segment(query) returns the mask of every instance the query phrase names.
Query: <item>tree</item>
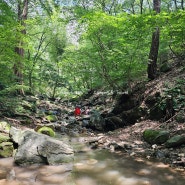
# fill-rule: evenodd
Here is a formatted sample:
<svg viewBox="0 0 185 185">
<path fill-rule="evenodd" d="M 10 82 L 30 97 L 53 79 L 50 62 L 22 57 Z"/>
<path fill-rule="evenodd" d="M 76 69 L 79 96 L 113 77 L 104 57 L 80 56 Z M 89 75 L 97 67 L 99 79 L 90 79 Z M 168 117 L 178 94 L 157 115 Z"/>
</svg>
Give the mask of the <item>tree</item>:
<svg viewBox="0 0 185 185">
<path fill-rule="evenodd" d="M 149 55 L 148 64 L 148 68 L 147 70 L 148 74 L 148 78 L 151 80 L 155 79 L 157 74 L 157 62 L 159 46 L 160 34 L 159 27 L 157 27 L 155 31 L 152 36 L 152 41 Z M 160 7 L 161 1 L 159 0 L 153 0 L 153 4 L 154 10 L 156 13 L 160 13 Z"/>
<path fill-rule="evenodd" d="M 12 82 L 13 70 L 10 70 L 12 67 L 13 69 L 12 62 L 15 58 L 15 42 L 16 44 L 15 36 L 15 32 L 17 24 L 15 19 L 15 15 L 14 13 L 11 9 L 9 5 L 5 2 L 4 1 L 0 1 L 0 83 L 5 85 L 7 86 Z"/>
<path fill-rule="evenodd" d="M 28 10 L 28 0 L 24 0 L 23 2 L 19 0 L 18 3 L 18 21 L 19 21 L 22 28 L 20 32 L 21 32 L 20 38 L 18 38 L 17 48 L 16 46 L 15 51 L 18 55 L 18 60 L 15 62 L 14 67 L 14 73 L 16 77 L 18 84 L 23 85 L 23 68 L 24 52 L 24 48 L 23 44 L 24 44 L 22 36 L 26 34 L 25 21 L 27 20 Z M 23 90 L 21 90 L 20 94 L 24 94 Z"/>
<path fill-rule="evenodd" d="M 126 13 L 119 15 L 115 16 L 100 12 L 90 13 L 83 17 L 82 24 L 86 23 L 86 31 L 81 35 L 81 39 L 79 41 L 79 45 L 82 47 L 79 47 L 78 52 L 74 50 L 73 58 L 67 59 L 72 61 L 73 60 L 78 62 L 76 70 L 76 73 L 79 72 L 78 77 L 81 77 L 77 79 L 85 79 L 88 85 L 88 86 L 95 87 L 101 86 L 106 87 L 110 89 L 121 89 L 131 85 L 131 82 L 135 79 L 139 80 L 138 76 L 142 78 L 142 74 L 146 71 L 146 64 L 144 61 L 148 60 L 146 56 L 149 51 L 148 47 L 149 47 L 148 43 L 151 37 L 148 34 L 150 26 L 146 25 L 147 17 L 142 14 L 134 15 L 129 15 Z M 84 82 L 80 83 L 84 85 Z"/>
</svg>

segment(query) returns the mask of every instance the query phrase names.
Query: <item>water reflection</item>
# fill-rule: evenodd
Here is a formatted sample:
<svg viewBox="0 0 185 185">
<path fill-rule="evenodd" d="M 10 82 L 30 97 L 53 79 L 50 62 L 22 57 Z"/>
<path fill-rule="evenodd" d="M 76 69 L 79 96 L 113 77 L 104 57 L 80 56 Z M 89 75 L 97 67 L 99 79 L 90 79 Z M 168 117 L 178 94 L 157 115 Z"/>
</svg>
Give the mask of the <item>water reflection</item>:
<svg viewBox="0 0 185 185">
<path fill-rule="evenodd" d="M 165 184 L 172 185 L 182 185 L 185 183 L 185 179 L 176 172 L 169 169 L 168 166 L 160 163 L 156 163 L 148 162 L 141 160 L 134 160 L 130 158 L 123 156 L 119 156 L 115 154 L 111 154 L 107 151 L 96 151 L 93 157 L 91 154 L 91 158 L 88 158 L 88 154 L 82 161 L 82 159 L 74 165 L 75 173 L 75 179 L 77 179 L 77 182 L 81 182 L 85 181 L 86 182 L 89 178 L 92 185 L 150 185 L 167 185 Z M 79 159 L 80 157 L 76 158 Z"/>
<path fill-rule="evenodd" d="M 73 164 L 67 164 L 56 166 L 40 166 L 18 167 L 13 165 L 13 158 L 4 159 L 0 159 L 0 185 L 167 185 L 185 185 L 185 179 L 176 172 L 168 168 L 168 166 L 161 163 L 155 163 L 148 160 L 144 161 L 139 159 L 137 160 L 121 155 L 111 153 L 106 150 L 99 150 L 93 151 L 86 147 L 79 146 L 79 142 L 77 147 L 79 152 L 76 153 L 75 160 Z"/>
</svg>

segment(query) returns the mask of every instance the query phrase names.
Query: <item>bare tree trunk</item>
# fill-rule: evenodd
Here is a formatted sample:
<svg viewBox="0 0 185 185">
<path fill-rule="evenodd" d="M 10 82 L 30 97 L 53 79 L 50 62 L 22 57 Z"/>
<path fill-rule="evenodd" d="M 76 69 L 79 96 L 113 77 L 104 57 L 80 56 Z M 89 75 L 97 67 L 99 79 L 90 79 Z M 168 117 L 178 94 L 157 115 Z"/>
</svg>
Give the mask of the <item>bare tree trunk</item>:
<svg viewBox="0 0 185 185">
<path fill-rule="evenodd" d="M 184 9 L 184 0 L 181 0 L 181 7 L 183 11 Z"/>
<path fill-rule="evenodd" d="M 140 14 L 144 13 L 143 12 L 143 0 L 140 0 Z"/>
<path fill-rule="evenodd" d="M 148 73 L 148 77 L 151 81 L 152 80 L 156 78 L 157 68 L 157 62 L 159 46 L 160 34 L 159 27 L 157 27 L 155 32 L 153 32 L 152 39 L 152 40 L 149 56 L 148 63 L 148 67 L 147 71 Z M 160 2 L 161 4 L 160 0 L 153 0 L 153 2 L 154 10 L 157 12 L 155 13 L 160 13 Z"/>
<path fill-rule="evenodd" d="M 131 3 L 131 6 L 132 14 L 135 14 L 134 3 L 135 2 Z"/>
<path fill-rule="evenodd" d="M 21 38 L 20 39 L 18 45 L 15 49 L 15 51 L 18 55 L 19 56 L 17 61 L 15 63 L 13 69 L 14 69 L 14 73 L 16 77 L 16 81 L 21 85 L 23 85 L 23 65 L 24 53 L 23 42 Z M 24 36 L 26 34 L 25 23 L 26 18 L 27 20 L 28 8 L 28 0 L 24 0 L 22 4 L 21 1 L 18 1 L 18 20 L 19 20 L 21 24 L 24 28 L 21 32 Z M 24 94 L 23 88 L 20 92 L 22 94 Z"/>
<path fill-rule="evenodd" d="M 178 9 L 177 2 L 178 1 L 174 0 L 175 8 L 176 11 Z"/>
<path fill-rule="evenodd" d="M 151 8 L 149 0 L 147 0 L 148 7 L 150 11 L 153 9 Z"/>
</svg>

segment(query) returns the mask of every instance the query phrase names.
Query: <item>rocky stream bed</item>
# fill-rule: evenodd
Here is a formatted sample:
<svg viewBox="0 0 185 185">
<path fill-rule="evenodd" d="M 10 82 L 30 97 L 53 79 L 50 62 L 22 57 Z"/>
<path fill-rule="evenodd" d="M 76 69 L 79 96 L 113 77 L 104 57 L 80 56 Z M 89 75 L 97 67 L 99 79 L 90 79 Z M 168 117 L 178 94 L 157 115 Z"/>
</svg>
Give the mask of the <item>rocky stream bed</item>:
<svg viewBox="0 0 185 185">
<path fill-rule="evenodd" d="M 10 157 L 14 155 L 16 150 L 21 145 L 10 137 L 9 130 L 11 127 L 23 131 L 30 129 L 35 132 L 39 132 L 42 136 L 44 134 L 55 139 L 58 133 L 61 137 L 82 138 L 78 141 L 84 143 L 93 150 L 102 149 L 107 149 L 111 152 L 135 158 L 139 158 L 149 161 L 155 159 L 168 165 L 180 173 L 184 174 L 185 168 L 185 89 L 184 83 L 185 75 L 182 68 L 174 68 L 173 72 L 168 72 L 153 81 L 137 83 L 131 87 L 132 91 L 105 91 L 105 89 L 92 90 L 80 97 L 72 99 L 51 99 L 43 95 L 35 96 L 9 96 L 1 97 L 0 102 L 0 157 Z M 38 153 L 43 159 L 47 158 L 46 155 L 47 150 L 42 150 L 35 146 Z M 80 106 L 81 111 L 81 115 L 74 115 L 75 106 Z M 43 160 L 48 164 L 48 160 Z M 47 151 L 55 150 L 52 148 Z"/>
<path fill-rule="evenodd" d="M 23 107 L 32 111 L 34 106 L 36 105 L 36 110 L 30 114 L 18 114 L 13 118 L 4 117 L 1 122 L 1 146 L 0 153 L 2 157 L 11 157 L 11 152 L 7 154 L 4 150 L 7 147 L 10 151 L 16 148 L 18 145 L 11 145 L 12 140 L 8 136 L 6 132 L 6 123 L 11 126 L 23 130 L 32 129 L 33 131 L 37 131 L 41 128 L 51 128 L 51 130 L 44 130 L 40 133 L 55 137 L 55 133 L 58 133 L 64 136 L 80 138 L 79 142 L 85 143 L 92 149 L 107 149 L 118 154 L 123 154 L 128 157 L 129 156 L 133 158 L 140 158 L 146 160 L 151 160 L 156 159 L 166 164 L 184 174 L 185 166 L 185 152 L 184 135 L 185 127 L 184 123 L 176 123 L 175 121 L 167 122 L 153 121 L 148 119 L 139 121 L 131 125 L 125 125 L 119 126 L 124 123 L 121 117 L 112 113 L 112 106 L 117 103 L 110 97 L 98 96 L 98 98 L 94 96 L 90 103 L 88 98 L 80 102 L 81 109 L 89 109 L 88 114 L 82 114 L 79 116 L 74 117 L 74 106 L 80 104 L 76 101 L 72 102 L 64 101 L 65 102 L 57 101 L 42 100 L 34 97 L 24 97 L 24 102 Z M 146 141 L 143 136 L 144 131 L 149 129 L 154 130 L 163 130 L 168 131 L 170 138 L 176 135 L 182 136 L 182 140 L 180 140 L 180 146 L 177 142 L 173 147 L 166 147 L 165 143 L 151 143 Z M 2 137 L 7 137 L 7 138 L 3 141 Z"/>
</svg>

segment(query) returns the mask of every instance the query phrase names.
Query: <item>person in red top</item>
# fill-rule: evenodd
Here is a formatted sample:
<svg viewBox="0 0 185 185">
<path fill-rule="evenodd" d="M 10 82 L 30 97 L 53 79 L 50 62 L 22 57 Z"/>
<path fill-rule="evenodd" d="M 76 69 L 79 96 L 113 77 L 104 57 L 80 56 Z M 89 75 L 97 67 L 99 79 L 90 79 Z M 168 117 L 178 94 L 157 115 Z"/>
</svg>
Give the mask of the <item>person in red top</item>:
<svg viewBox="0 0 185 185">
<path fill-rule="evenodd" d="M 78 105 L 75 109 L 74 113 L 75 117 L 78 116 L 82 115 L 81 114 L 81 110 L 79 106 Z"/>
</svg>

